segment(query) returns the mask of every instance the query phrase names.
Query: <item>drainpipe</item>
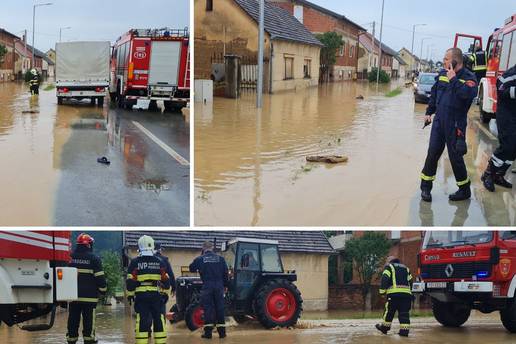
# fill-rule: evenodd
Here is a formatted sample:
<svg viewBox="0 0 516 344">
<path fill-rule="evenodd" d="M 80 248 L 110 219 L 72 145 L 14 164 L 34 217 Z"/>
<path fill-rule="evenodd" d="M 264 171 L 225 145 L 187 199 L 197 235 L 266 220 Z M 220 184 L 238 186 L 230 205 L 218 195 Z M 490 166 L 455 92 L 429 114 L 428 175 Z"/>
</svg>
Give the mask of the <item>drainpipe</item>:
<svg viewBox="0 0 516 344">
<path fill-rule="evenodd" d="M 272 88 L 273 82 L 273 64 L 274 50 L 274 46 L 272 42 L 272 40 L 270 40 L 270 48 L 269 67 L 269 94 L 272 94 L 273 92 Z"/>
</svg>

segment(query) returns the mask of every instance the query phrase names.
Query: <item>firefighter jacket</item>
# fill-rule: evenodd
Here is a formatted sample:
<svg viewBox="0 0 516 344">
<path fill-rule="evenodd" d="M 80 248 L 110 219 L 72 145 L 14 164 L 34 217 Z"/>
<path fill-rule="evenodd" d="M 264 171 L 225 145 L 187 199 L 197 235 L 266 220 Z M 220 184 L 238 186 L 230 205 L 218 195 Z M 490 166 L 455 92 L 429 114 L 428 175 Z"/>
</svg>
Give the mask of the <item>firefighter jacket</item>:
<svg viewBox="0 0 516 344">
<path fill-rule="evenodd" d="M 455 77 L 450 80 L 448 79 L 446 70 L 442 69 L 436 77 L 436 81 L 431 90 L 431 95 L 428 106 L 426 111 L 426 115 L 436 114 L 436 119 L 439 119 L 450 126 L 461 129 L 464 132 L 466 128 L 467 120 L 467 114 L 473 100 L 477 94 L 477 83 L 476 76 L 464 67 L 457 72 Z"/>
<path fill-rule="evenodd" d="M 33 75 L 31 79 L 29 81 L 29 85 L 32 86 L 39 86 L 39 76 L 37 75 Z"/>
<path fill-rule="evenodd" d="M 175 292 L 175 277 L 169 260 L 168 257 L 161 255 L 159 252 L 155 254 L 155 256 L 161 259 L 164 263 L 166 267 L 166 271 L 169 277 L 169 281 L 171 290 L 174 292 Z"/>
<path fill-rule="evenodd" d="M 130 262 L 127 273 L 128 273 L 126 283 L 127 289 L 131 295 L 133 291 L 136 297 L 140 293 L 154 292 L 158 293 L 162 290 L 166 290 L 170 288 L 170 282 L 165 263 L 159 258 L 155 256 L 139 256 Z"/>
<path fill-rule="evenodd" d="M 190 264 L 189 268 L 190 272 L 199 272 L 201 279 L 203 282 L 203 286 L 210 287 L 223 287 L 227 286 L 228 282 L 228 269 L 226 261 L 223 257 L 218 255 L 211 251 L 207 251 L 202 255 L 198 257 Z"/>
<path fill-rule="evenodd" d="M 78 301 L 81 302 L 97 303 L 99 296 L 106 293 L 107 287 L 105 276 L 100 258 L 92 253 L 91 249 L 84 245 L 77 245 L 76 249 L 71 255 L 71 261 L 69 266 L 77 268 L 78 274 Z"/>
<path fill-rule="evenodd" d="M 512 108 L 512 110 L 516 117 L 516 100 L 516 65 L 514 65 L 500 76 L 498 77 L 497 82 L 498 102 L 498 106 L 500 106 L 500 103 L 506 104 L 508 108 Z"/>
<path fill-rule="evenodd" d="M 408 267 L 400 263 L 392 263 L 384 267 L 382 275 L 380 288 L 379 293 L 388 295 L 398 293 L 407 294 L 411 294 L 411 283 L 412 277 Z"/>
</svg>

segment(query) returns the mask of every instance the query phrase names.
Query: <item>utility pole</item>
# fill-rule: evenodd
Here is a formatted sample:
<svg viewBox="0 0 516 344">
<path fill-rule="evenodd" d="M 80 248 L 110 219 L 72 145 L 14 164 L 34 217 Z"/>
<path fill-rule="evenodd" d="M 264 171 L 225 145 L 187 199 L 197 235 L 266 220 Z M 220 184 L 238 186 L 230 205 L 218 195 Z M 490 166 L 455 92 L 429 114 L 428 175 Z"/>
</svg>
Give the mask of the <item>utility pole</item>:
<svg viewBox="0 0 516 344">
<path fill-rule="evenodd" d="M 373 21 L 373 25 L 372 34 L 373 38 L 372 39 L 372 54 L 374 58 L 375 39 L 375 21 Z M 376 67 L 376 62 L 375 62 L 373 67 Z"/>
<path fill-rule="evenodd" d="M 414 43 L 415 33 L 416 26 L 424 26 L 427 24 L 414 24 L 413 27 L 412 39 L 411 52 L 411 62 L 412 60 L 411 69 L 412 73 L 414 70 L 414 65 L 415 59 L 413 51 L 414 47 Z"/>
<path fill-rule="evenodd" d="M 260 0 L 259 17 L 259 24 L 258 47 L 258 69 L 257 92 L 257 108 L 262 108 L 262 104 L 263 102 L 262 98 L 263 94 L 263 68 L 264 46 L 264 11 L 265 7 L 264 0 Z"/>
<path fill-rule="evenodd" d="M 431 37 L 425 37 L 421 39 L 421 48 L 420 57 L 420 61 L 422 61 L 423 51 L 423 42 L 427 39 L 431 39 Z M 421 62 L 421 67 L 420 67 L 422 70 L 422 64 Z"/>
<path fill-rule="evenodd" d="M 381 17 L 380 32 L 379 51 L 379 64 L 377 70 L 377 78 L 376 83 L 378 88 L 379 82 L 379 76 L 381 68 L 382 48 L 382 36 L 383 26 L 384 8 L 384 4 L 385 0 L 382 0 L 382 8 Z"/>
<path fill-rule="evenodd" d="M 44 3 L 42 4 L 34 4 L 33 7 L 33 16 L 32 35 L 32 53 L 31 68 L 34 68 L 35 50 L 34 52 L 35 46 L 34 48 L 35 34 L 35 19 L 36 7 L 52 5 L 52 3 Z"/>
<path fill-rule="evenodd" d="M 59 31 L 59 42 L 61 42 L 62 34 L 62 30 L 71 29 L 71 27 L 62 27 L 64 28 L 60 28 Z"/>
</svg>

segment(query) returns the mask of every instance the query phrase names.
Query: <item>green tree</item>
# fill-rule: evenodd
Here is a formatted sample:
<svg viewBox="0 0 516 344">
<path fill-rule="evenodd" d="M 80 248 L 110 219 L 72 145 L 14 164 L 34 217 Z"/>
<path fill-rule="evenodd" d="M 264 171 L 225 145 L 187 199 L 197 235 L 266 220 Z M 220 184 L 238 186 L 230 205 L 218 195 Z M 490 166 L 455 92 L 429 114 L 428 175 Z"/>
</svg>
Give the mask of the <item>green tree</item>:
<svg viewBox="0 0 516 344">
<path fill-rule="evenodd" d="M 4 46 L 6 45 L 0 44 L 0 64 L 4 62 L 4 60 L 3 60 L 5 56 L 8 52 L 6 47 Z"/>
<path fill-rule="evenodd" d="M 384 71 L 382 70 L 380 70 L 379 81 L 379 83 L 388 83 L 390 82 L 390 78 L 388 74 Z M 369 82 L 376 82 L 377 78 L 377 72 L 378 68 L 377 67 L 373 67 L 371 71 L 368 74 L 368 78 Z"/>
<path fill-rule="evenodd" d="M 329 74 L 336 62 L 336 56 L 337 50 L 343 46 L 342 36 L 335 32 L 327 32 L 325 33 L 316 35 L 317 39 L 324 45 L 321 49 L 320 55 L 320 59 L 321 71 L 322 80 L 329 81 Z"/>
<path fill-rule="evenodd" d="M 106 294 L 104 298 L 104 302 L 108 301 L 115 296 L 117 291 L 123 290 L 122 284 L 124 275 L 122 265 L 121 258 L 120 254 L 113 251 L 103 251 L 101 255 L 102 262 L 107 284 L 107 290 Z"/>
<path fill-rule="evenodd" d="M 375 277 L 379 276 L 390 247 L 390 242 L 386 236 L 382 233 L 367 231 L 363 236 L 350 239 L 346 244 L 346 250 L 347 252 L 353 260 L 354 267 L 361 285 L 362 298 L 364 311 L 366 308 L 366 303 L 367 297 L 370 292 L 372 282 Z"/>
</svg>

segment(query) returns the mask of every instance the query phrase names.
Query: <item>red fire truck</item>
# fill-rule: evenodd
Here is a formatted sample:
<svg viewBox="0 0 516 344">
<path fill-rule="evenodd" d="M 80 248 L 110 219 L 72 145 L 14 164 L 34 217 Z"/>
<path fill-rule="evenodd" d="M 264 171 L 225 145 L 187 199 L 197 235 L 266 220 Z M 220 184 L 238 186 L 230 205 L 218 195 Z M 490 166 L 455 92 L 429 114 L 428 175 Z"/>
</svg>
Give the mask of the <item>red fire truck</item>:
<svg viewBox="0 0 516 344">
<path fill-rule="evenodd" d="M 50 314 L 50 319 L 48 323 L 23 325 L 21 328 L 28 331 L 47 330 L 53 326 L 57 306 L 68 301 L 76 300 L 78 291 L 77 282 L 77 268 L 66 267 L 70 260 L 70 252 L 71 248 L 70 239 L 71 232 L 67 231 L 0 231 L 0 321 L 10 326 Z"/>
<path fill-rule="evenodd" d="M 516 14 L 514 14 L 505 20 L 503 27 L 495 29 L 489 37 L 486 48 L 484 52 L 487 60 L 487 68 L 486 75 L 479 82 L 479 90 L 478 97 L 481 121 L 488 124 L 491 119 L 495 118 L 497 100 L 496 83 L 497 78 L 508 69 L 516 64 Z M 465 47 L 459 46 L 459 40 L 472 42 L 468 47 L 474 47 L 478 45 L 482 50 L 482 37 L 478 36 L 462 34 L 456 34 L 454 46 Z"/>
<path fill-rule="evenodd" d="M 516 304 L 515 300 L 516 280 L 516 231 L 496 231 L 480 230 L 478 231 L 427 231 L 424 238 L 421 251 L 418 255 L 418 282 L 414 283 L 412 288 L 414 293 L 423 293 L 431 297 L 433 314 L 436 320 L 443 325 L 449 327 L 459 327 L 467 321 L 473 308 L 483 313 L 499 311 L 503 325 L 509 332 L 516 333 Z"/>
<path fill-rule="evenodd" d="M 165 110 L 170 111 L 182 108 L 189 102 L 190 94 L 189 39 L 188 29 L 177 30 L 165 29 L 133 29 L 121 36 L 116 42 L 112 50 L 111 63 L 111 71 L 110 94 L 112 100 L 116 100 L 119 106 L 130 109 L 136 104 L 138 99 L 150 100 L 149 110 L 157 109 L 157 101 L 163 101 Z"/>
</svg>

